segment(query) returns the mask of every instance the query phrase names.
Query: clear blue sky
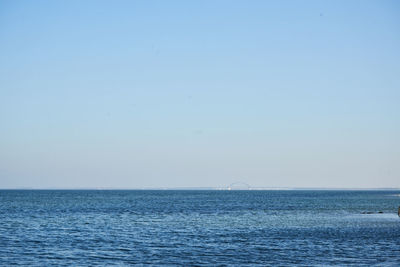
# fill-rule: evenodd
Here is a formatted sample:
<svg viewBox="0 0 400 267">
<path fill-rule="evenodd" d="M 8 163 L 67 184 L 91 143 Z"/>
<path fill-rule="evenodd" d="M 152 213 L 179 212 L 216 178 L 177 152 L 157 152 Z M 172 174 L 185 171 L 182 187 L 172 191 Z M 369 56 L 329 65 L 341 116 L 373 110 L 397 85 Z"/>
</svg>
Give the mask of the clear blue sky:
<svg viewBox="0 0 400 267">
<path fill-rule="evenodd" d="M 277 187 L 400 187 L 400 1 L 8 1 L 0 0 L 0 188 L 31 187 L 37 188 L 72 187 L 116 187 L 120 188 L 224 186 L 239 180 L 254 186 Z"/>
</svg>

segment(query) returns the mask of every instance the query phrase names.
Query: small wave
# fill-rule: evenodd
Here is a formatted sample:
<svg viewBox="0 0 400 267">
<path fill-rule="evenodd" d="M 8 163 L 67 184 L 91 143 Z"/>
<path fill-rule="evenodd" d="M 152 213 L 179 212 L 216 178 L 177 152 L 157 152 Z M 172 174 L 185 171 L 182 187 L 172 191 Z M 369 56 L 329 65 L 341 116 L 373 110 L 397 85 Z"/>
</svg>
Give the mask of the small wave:
<svg viewBox="0 0 400 267">
<path fill-rule="evenodd" d="M 398 213 L 374 213 L 370 214 L 360 214 L 360 216 L 367 218 L 372 218 L 389 219 L 397 219 L 400 217 L 396 214 Z"/>
</svg>

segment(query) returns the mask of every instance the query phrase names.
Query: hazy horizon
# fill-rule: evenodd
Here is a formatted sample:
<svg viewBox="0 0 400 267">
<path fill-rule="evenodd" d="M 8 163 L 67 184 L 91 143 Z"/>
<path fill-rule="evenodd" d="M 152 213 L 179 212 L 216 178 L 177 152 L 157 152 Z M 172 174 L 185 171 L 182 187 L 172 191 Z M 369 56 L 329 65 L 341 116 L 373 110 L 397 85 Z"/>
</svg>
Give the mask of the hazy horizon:
<svg viewBox="0 0 400 267">
<path fill-rule="evenodd" d="M 0 188 L 0 190 L 50 190 L 64 190 L 69 191 L 80 190 L 97 191 L 95 190 L 116 191 L 147 191 L 145 190 L 151 191 L 155 190 L 164 191 L 176 191 L 180 190 L 195 191 L 208 191 L 206 190 L 214 191 L 212 190 L 219 191 L 279 191 L 395 191 L 400 190 L 400 188 L 392 187 L 372 188 L 374 187 L 366 188 L 350 188 L 352 187 L 345 188 L 323 187 L 296 187 L 292 188 L 288 187 L 252 187 L 247 189 L 245 188 L 238 188 L 230 189 L 229 190 L 227 186 L 223 187 L 140 187 L 136 188 L 120 187 L 74 187 L 69 188 L 67 187 L 37 187 L 39 188 L 28 187 Z"/>
<path fill-rule="evenodd" d="M 116 1 L 0 1 L 0 188 L 221 188 L 238 181 L 260 188 L 400 188 L 400 1 L 390 1 Z"/>
</svg>

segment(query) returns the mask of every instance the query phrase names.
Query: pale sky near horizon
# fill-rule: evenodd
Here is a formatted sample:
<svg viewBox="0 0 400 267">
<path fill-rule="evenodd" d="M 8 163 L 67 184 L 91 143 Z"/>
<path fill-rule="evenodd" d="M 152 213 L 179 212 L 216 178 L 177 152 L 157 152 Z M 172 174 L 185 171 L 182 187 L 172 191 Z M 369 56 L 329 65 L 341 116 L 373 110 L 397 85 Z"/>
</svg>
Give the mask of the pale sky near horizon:
<svg viewBox="0 0 400 267">
<path fill-rule="evenodd" d="M 400 187 L 400 1 L 8 1 L 0 0 L 0 188 L 60 188 L 103 187 L 126 188 L 157 187 L 222 187 L 239 180 L 255 187 Z"/>
</svg>

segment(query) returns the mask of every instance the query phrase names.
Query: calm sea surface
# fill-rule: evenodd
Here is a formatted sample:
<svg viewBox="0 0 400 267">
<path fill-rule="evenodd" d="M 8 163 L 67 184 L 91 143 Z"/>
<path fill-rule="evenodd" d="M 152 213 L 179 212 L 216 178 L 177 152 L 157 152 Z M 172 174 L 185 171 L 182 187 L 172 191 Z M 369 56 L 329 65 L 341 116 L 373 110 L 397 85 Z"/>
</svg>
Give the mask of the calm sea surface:
<svg viewBox="0 0 400 267">
<path fill-rule="evenodd" d="M 151 264 L 156 265 L 341 265 L 357 265 L 400 266 L 400 219 L 397 214 L 397 209 L 400 204 L 400 191 L 129 191 L 111 190 L 107 191 L 43 190 L 0 190 L 0 266 L 24 265 L 35 266 L 51 265 L 64 266 Z"/>
</svg>

